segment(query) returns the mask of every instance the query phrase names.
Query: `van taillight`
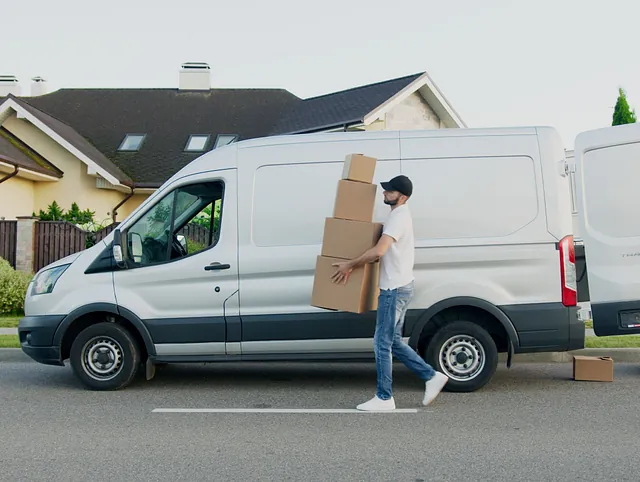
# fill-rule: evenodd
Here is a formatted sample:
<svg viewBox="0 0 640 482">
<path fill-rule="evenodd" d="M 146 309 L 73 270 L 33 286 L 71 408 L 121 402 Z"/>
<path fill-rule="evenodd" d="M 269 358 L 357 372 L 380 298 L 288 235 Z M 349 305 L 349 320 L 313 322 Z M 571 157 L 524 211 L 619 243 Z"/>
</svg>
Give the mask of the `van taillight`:
<svg viewBox="0 0 640 482">
<path fill-rule="evenodd" d="M 564 306 L 577 306 L 577 284 L 575 260 L 574 240 L 572 235 L 564 237 L 559 243 L 562 294 L 562 302 Z"/>
</svg>

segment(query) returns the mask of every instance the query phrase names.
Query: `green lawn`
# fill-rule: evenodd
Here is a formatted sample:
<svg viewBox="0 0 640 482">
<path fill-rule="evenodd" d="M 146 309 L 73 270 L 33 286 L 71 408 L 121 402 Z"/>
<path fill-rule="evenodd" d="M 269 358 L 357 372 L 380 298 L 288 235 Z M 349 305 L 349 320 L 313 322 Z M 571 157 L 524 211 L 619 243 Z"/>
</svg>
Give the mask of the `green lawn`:
<svg viewBox="0 0 640 482">
<path fill-rule="evenodd" d="M 593 322 L 590 320 L 585 322 L 585 328 L 592 329 L 593 329 Z"/>
<path fill-rule="evenodd" d="M 20 316 L 0 316 L 0 328 L 17 328 L 19 322 L 21 318 Z"/>
<path fill-rule="evenodd" d="M 622 336 L 592 337 L 586 337 L 585 344 L 585 348 L 636 348 L 640 347 L 640 335 L 626 335 Z"/>
<path fill-rule="evenodd" d="M 20 348 L 19 340 L 17 335 L 0 335 L 0 348 Z"/>
</svg>

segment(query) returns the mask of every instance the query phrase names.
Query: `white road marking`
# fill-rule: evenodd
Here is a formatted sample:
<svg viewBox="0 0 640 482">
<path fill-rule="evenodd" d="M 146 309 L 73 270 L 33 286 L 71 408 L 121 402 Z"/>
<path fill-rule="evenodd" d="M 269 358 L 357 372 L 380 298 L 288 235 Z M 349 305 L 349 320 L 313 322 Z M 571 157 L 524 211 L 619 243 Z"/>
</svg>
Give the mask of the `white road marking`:
<svg viewBox="0 0 640 482">
<path fill-rule="evenodd" d="M 284 409 L 262 408 L 171 408 L 157 408 L 152 410 L 153 413 L 275 413 L 298 414 L 324 414 L 347 413 L 355 413 L 364 414 L 368 413 L 387 414 L 399 414 L 418 413 L 418 409 L 397 409 L 390 411 L 376 411 L 370 412 L 360 411 L 356 409 Z"/>
</svg>

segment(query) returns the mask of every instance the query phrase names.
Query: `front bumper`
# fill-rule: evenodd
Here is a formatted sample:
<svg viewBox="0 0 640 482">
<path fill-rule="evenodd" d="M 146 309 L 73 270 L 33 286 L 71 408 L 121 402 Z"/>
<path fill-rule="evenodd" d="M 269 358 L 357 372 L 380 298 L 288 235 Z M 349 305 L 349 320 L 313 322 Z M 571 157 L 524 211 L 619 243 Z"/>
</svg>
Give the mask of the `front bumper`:
<svg viewBox="0 0 640 482">
<path fill-rule="evenodd" d="M 21 319 L 18 328 L 18 334 L 22 351 L 37 362 L 44 364 L 50 365 L 65 366 L 61 359 L 60 347 L 53 345 L 54 335 L 58 327 L 64 318 L 64 315 L 44 315 L 42 316 L 28 316 Z"/>
</svg>

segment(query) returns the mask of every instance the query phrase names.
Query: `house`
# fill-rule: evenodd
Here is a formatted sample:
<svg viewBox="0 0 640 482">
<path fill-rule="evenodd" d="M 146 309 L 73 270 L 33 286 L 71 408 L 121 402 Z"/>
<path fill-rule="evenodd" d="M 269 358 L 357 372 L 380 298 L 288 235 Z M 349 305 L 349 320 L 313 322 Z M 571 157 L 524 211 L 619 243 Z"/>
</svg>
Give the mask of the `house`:
<svg viewBox="0 0 640 482">
<path fill-rule="evenodd" d="M 12 219 L 44 210 L 55 200 L 63 209 L 69 209 L 74 201 L 82 209 L 95 210 L 95 221 L 104 225 L 124 218 L 178 170 L 206 151 L 240 140 L 266 136 L 351 130 L 375 130 L 462 128 L 467 126 L 425 72 L 310 98 L 302 99 L 283 89 L 220 89 L 211 87 L 209 65 L 200 63 L 184 63 L 180 70 L 178 88 L 141 89 L 62 89 L 48 93 L 43 78 L 34 77 L 30 96 L 22 96 L 18 80 L 10 76 L 0 76 L 0 218 Z"/>
</svg>

